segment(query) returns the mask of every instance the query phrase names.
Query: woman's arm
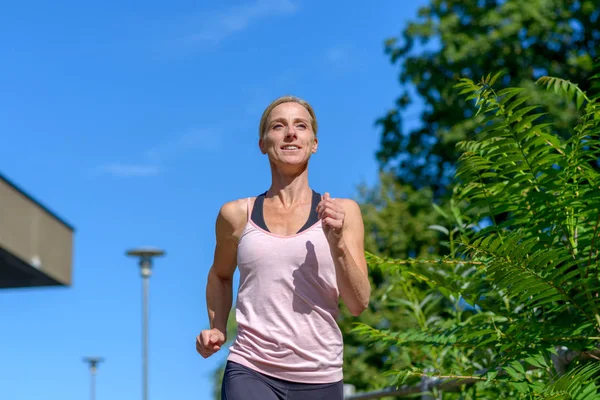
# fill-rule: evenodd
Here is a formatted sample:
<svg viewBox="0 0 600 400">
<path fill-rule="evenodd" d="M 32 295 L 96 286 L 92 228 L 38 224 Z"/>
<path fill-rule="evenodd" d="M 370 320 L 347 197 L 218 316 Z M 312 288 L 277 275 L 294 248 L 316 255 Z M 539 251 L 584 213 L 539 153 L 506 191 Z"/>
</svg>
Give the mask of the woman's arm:
<svg viewBox="0 0 600 400">
<path fill-rule="evenodd" d="M 332 257 L 336 268 L 337 282 L 340 295 L 351 313 L 355 316 L 359 315 L 368 307 L 371 289 L 368 277 L 367 265 L 364 253 L 364 226 L 359 206 L 355 201 L 348 199 L 332 199 L 327 192 L 317 208 L 329 244 Z"/>
<path fill-rule="evenodd" d="M 246 215 L 245 207 L 241 207 L 240 201 L 225 203 L 219 212 L 215 226 L 216 240 L 213 263 L 209 271 L 206 288 L 206 301 L 210 328 L 201 332 L 197 339 L 196 348 L 203 357 L 208 357 L 220 349 L 221 345 L 227 341 L 227 322 L 232 305 L 233 277 L 237 264 L 237 237 Z"/>
</svg>

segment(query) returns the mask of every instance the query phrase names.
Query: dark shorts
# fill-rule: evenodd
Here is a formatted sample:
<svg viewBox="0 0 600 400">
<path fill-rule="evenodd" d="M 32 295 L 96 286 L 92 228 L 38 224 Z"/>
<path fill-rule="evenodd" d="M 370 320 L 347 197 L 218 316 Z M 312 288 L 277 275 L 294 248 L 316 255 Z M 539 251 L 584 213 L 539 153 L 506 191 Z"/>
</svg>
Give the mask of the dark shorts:
<svg viewBox="0 0 600 400">
<path fill-rule="evenodd" d="M 222 387 L 222 400 L 319 400 L 343 400 L 343 381 L 323 384 L 313 384 L 292 382 L 271 377 L 257 372 L 251 369 L 234 362 L 228 361 L 224 373 Z"/>
</svg>

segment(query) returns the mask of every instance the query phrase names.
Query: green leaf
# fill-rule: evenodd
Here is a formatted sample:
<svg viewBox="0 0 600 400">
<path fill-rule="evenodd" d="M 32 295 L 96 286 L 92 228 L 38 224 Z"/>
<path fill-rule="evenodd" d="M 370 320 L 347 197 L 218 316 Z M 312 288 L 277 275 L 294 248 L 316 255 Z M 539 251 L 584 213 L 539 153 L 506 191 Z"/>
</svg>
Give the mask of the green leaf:
<svg viewBox="0 0 600 400">
<path fill-rule="evenodd" d="M 445 235 L 449 235 L 449 233 L 448 229 L 442 226 L 438 225 L 431 225 L 427 227 L 430 229 L 435 230 L 445 234 Z"/>
<path fill-rule="evenodd" d="M 515 388 L 518 392 L 522 394 L 526 394 L 530 392 L 530 390 L 529 385 L 525 382 L 518 382 L 510 381 L 509 384 Z"/>
<path fill-rule="evenodd" d="M 520 362 L 516 361 L 514 361 L 510 363 L 511 367 L 515 369 L 514 370 L 522 374 L 525 374 L 525 370 Z"/>
<path fill-rule="evenodd" d="M 506 367 L 504 370 L 510 377 L 518 381 L 522 379 L 523 377 L 523 375 L 517 371 L 516 371 L 511 367 Z M 508 350 L 509 348 L 510 347 L 505 347 L 505 350 Z M 513 345 L 512 343 L 511 346 Z"/>
<path fill-rule="evenodd" d="M 578 91 L 576 95 L 576 108 L 579 110 L 583 104 L 585 100 L 584 95 L 580 92 Z"/>
<path fill-rule="evenodd" d="M 486 373 L 486 378 L 487 382 L 486 383 L 487 385 L 491 385 L 495 379 L 498 373 L 498 370 L 494 370 Z"/>
<path fill-rule="evenodd" d="M 435 211 L 446 219 L 449 219 L 449 217 L 443 209 L 436 204 L 434 203 L 431 204 Z"/>
<path fill-rule="evenodd" d="M 494 75 L 489 82 L 489 86 L 493 86 L 500 77 L 506 74 L 506 70 L 504 69 L 503 69 L 494 74 Z"/>
<path fill-rule="evenodd" d="M 529 364 L 535 367 L 540 368 L 548 368 L 548 366 L 544 358 L 541 354 L 539 354 L 534 356 L 525 358 L 524 361 Z"/>
</svg>

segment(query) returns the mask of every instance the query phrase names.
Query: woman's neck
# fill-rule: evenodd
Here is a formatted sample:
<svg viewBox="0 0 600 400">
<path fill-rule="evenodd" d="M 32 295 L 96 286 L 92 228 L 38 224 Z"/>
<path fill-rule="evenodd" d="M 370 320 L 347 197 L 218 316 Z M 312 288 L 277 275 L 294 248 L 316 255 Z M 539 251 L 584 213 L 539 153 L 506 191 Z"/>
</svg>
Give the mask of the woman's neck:
<svg viewBox="0 0 600 400">
<path fill-rule="evenodd" d="M 272 168 L 272 182 L 271 186 L 267 192 L 267 198 L 278 198 L 284 208 L 288 208 L 299 202 L 309 201 L 312 197 L 312 192 L 309 186 L 308 179 L 308 169 L 306 166 L 304 169 L 293 174 L 286 173 L 282 171 L 278 171 L 276 168 Z"/>
</svg>

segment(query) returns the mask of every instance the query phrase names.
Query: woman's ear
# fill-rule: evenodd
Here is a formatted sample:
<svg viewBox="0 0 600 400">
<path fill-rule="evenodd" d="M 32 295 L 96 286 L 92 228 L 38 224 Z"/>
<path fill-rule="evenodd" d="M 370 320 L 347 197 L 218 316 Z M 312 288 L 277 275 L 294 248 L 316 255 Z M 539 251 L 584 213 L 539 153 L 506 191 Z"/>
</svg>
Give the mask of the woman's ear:
<svg viewBox="0 0 600 400">
<path fill-rule="evenodd" d="M 258 142 L 259 148 L 262 154 L 267 154 L 266 149 L 265 147 L 263 138 L 261 137 Z"/>
<path fill-rule="evenodd" d="M 318 139 L 315 137 L 314 139 L 312 152 L 313 154 L 317 152 L 318 146 Z"/>
</svg>

